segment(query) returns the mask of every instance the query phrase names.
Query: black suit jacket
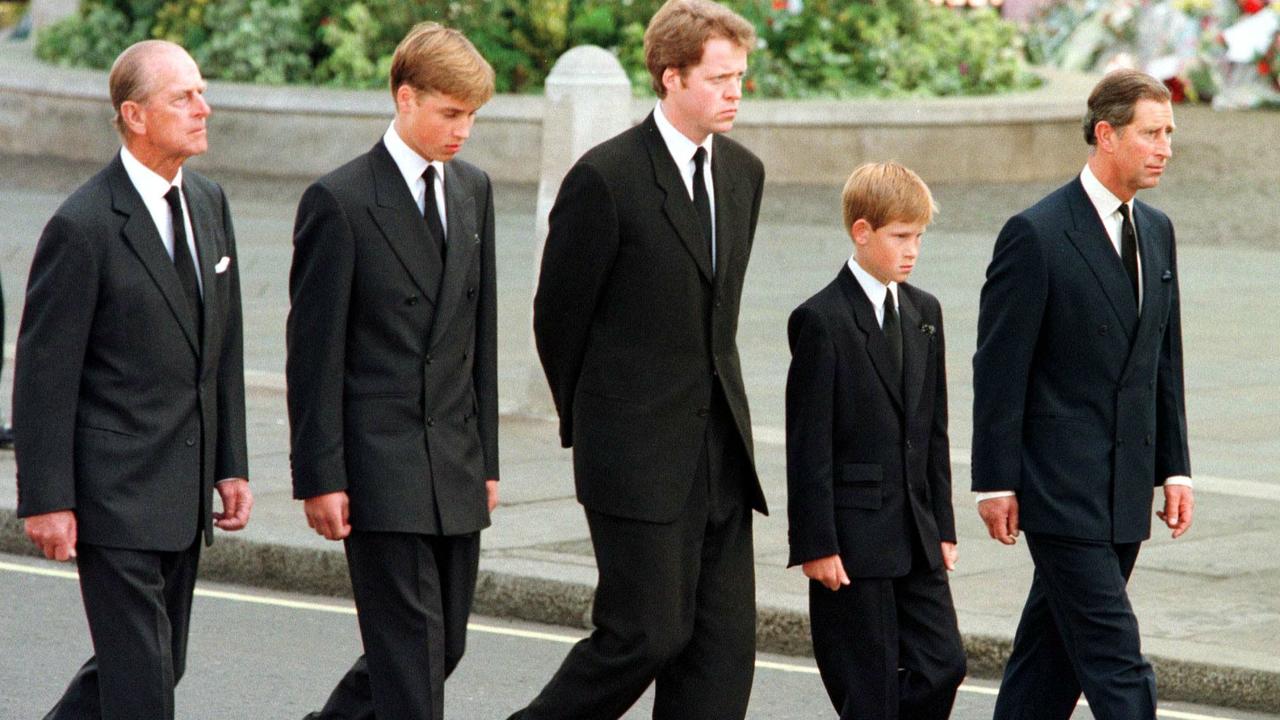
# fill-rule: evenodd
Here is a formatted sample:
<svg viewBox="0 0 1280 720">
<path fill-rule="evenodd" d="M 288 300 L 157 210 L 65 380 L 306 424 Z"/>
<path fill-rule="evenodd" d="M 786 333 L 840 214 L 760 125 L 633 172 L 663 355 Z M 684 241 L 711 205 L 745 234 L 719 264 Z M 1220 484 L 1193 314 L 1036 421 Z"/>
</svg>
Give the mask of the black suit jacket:
<svg viewBox="0 0 1280 720">
<path fill-rule="evenodd" d="M 703 443 L 714 383 L 722 388 L 749 461 L 748 485 L 753 506 L 764 513 L 766 506 L 754 468 L 750 418 L 736 344 L 739 304 L 762 195 L 764 172 L 761 162 L 742 146 L 723 136 L 715 136 L 712 158 L 716 221 L 716 268 L 714 273 L 693 203 L 651 115 L 645 121 L 587 152 L 566 175 L 552 210 L 534 306 L 535 341 L 559 414 L 562 445 L 573 448 L 577 496 L 587 509 L 622 517 L 659 522 L 674 520 L 689 492 Z"/>
<path fill-rule="evenodd" d="M 845 266 L 832 283 L 794 310 L 787 325 L 792 357 L 787 383 L 786 406 L 790 566 L 839 553 L 850 577 L 896 577 L 908 574 L 912 565 L 912 533 L 916 534 L 933 570 L 941 565 L 940 541 L 956 542 L 951 493 L 943 323 L 937 298 L 911 285 L 900 284 L 898 293 L 903 342 L 902 384 L 893 374 L 888 346 L 871 303 L 850 270 Z"/>
<path fill-rule="evenodd" d="M 445 165 L 447 263 L 434 251 L 422 216 L 392 157 L 380 141 L 372 150 L 317 181 L 303 195 L 297 213 L 290 284 L 287 371 L 294 495 L 300 499 L 345 489 L 350 498 L 350 523 L 356 530 L 454 535 L 477 531 L 489 525 L 485 479 L 498 479 L 498 433 L 494 219 L 491 184 L 485 172 L 457 159 Z"/>
<path fill-rule="evenodd" d="M 212 486 L 216 479 L 248 476 L 245 436 L 241 310 L 236 249 L 228 205 L 220 186 L 194 172 L 184 169 L 184 188 L 196 240 L 203 287 L 203 336 L 198 336 L 173 263 L 148 212 L 118 157 L 69 197 L 46 225 L 33 258 L 15 363 L 14 405 L 20 517 L 73 508 L 78 521 L 78 539 L 92 544 L 138 550 L 175 551 L 189 547 L 201 529 L 212 542 Z M 222 273 L 214 270 L 223 257 L 231 259 Z"/>
<path fill-rule="evenodd" d="M 1119 257 L 1078 178 L 1009 220 L 998 237 L 981 298 L 974 377 L 973 491 L 1015 490 L 1019 500 L 1020 524 L 1026 531 L 1115 543 L 1142 541 L 1149 536 L 1153 488 L 1172 475 L 1190 475 L 1185 415 L 1179 302 L 1174 233 L 1168 217 L 1145 203 L 1134 202 L 1143 290 L 1141 314 Z"/>
</svg>

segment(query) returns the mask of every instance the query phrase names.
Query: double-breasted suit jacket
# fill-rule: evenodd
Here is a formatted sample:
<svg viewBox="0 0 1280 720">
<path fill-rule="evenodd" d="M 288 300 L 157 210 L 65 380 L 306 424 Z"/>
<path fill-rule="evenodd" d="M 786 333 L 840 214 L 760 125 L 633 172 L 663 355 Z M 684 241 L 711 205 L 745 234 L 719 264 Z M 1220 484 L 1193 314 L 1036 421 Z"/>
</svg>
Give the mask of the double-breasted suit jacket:
<svg viewBox="0 0 1280 720">
<path fill-rule="evenodd" d="M 651 115 L 645 121 L 587 152 L 566 175 L 550 217 L 550 238 L 545 249 L 534 309 L 535 342 L 559 413 L 562 445 L 573 448 L 577 496 L 587 510 L 649 522 L 669 522 L 681 511 L 697 470 L 716 383 L 722 391 L 746 455 L 745 492 L 752 507 L 767 510 L 753 464 L 751 425 L 736 343 L 739 304 L 761 199 L 763 166 L 748 150 L 724 136 L 714 136 L 712 173 L 715 196 L 715 269 L 686 187 Z"/>
<path fill-rule="evenodd" d="M 1166 215 L 1143 202 L 1133 201 L 1141 270 L 1142 306 L 1140 314 L 1124 267 L 1078 177 L 1006 223 L 998 238 L 982 294 L 974 372 L 973 490 L 1014 490 L 1018 496 L 1020 526 L 1029 532 L 1113 543 L 1139 542 L 1149 537 L 1153 488 L 1172 476 L 1190 474 L 1184 399 L 1178 284 L 1173 227 Z"/>
<path fill-rule="evenodd" d="M 920 544 L 932 570 L 941 566 L 940 541 L 956 541 L 951 495 L 943 326 L 940 305 L 934 296 L 908 284 L 898 284 L 898 302 L 902 333 L 903 365 L 901 381 L 895 376 L 889 348 L 871 303 L 848 267 L 843 267 L 835 280 L 792 312 L 787 329 L 793 358 L 786 390 L 790 565 L 839 554 L 849 577 L 901 577 L 912 570 L 913 544 Z"/>
<path fill-rule="evenodd" d="M 184 170 L 183 190 L 190 211 L 203 287 L 203 318 L 198 324 L 154 223 L 118 157 L 70 196 L 47 223 L 33 258 L 16 358 L 14 402 L 20 517 L 72 508 L 76 513 L 79 542 L 131 550 L 176 551 L 190 547 L 200 531 L 212 542 L 212 486 L 217 479 L 247 476 L 238 260 L 228 205 L 219 186 L 195 172 Z"/>
<path fill-rule="evenodd" d="M 447 247 L 444 261 L 431 245 L 424 219 L 387 148 L 380 141 L 372 150 L 317 181 L 305 192 L 298 209 L 290 287 L 292 304 L 287 330 L 289 400 L 295 497 L 306 498 L 343 489 L 350 495 L 350 524 L 356 530 L 451 535 L 475 532 L 489 525 L 485 480 L 498 478 L 495 254 L 492 192 L 487 175 L 459 159 L 445 164 Z"/>
</svg>

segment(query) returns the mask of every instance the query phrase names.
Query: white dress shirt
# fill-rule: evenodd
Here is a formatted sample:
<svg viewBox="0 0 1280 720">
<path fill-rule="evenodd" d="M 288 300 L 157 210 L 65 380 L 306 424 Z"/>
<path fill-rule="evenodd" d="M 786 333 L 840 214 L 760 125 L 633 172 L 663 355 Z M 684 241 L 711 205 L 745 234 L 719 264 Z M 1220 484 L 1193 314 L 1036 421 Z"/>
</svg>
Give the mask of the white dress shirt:
<svg viewBox="0 0 1280 720">
<path fill-rule="evenodd" d="M 659 100 L 654 111 L 654 119 L 665 145 L 677 167 L 691 200 L 693 199 L 693 180 L 696 169 L 694 156 L 699 146 L 706 150 L 703 175 L 711 212 L 712 225 L 711 264 L 714 273 L 716 260 L 715 203 L 715 195 L 711 169 L 713 141 L 714 135 L 709 135 L 700 145 L 696 144 L 682 133 L 666 118 Z"/>
<path fill-rule="evenodd" d="M 1121 236 L 1123 220 L 1121 210 L 1126 205 L 1100 182 L 1087 163 L 1079 176 L 1084 189 L 1100 219 L 1117 254 L 1121 255 Z M 984 500 L 1017 495 L 1014 491 L 992 491 L 976 493 L 976 501 L 980 503 Z M 1165 484 L 1193 486 L 1191 478 L 1186 476 L 1171 476 L 1165 480 Z M 1141 265 L 1142 260 L 1139 253 L 1138 259 L 1139 281 L 1138 297 L 1140 309 L 1142 294 Z M 1132 212 L 1132 201 L 1129 201 L 1129 212 Z M 1136 219 L 1135 221 L 1135 239 L 1136 237 Z"/>
<path fill-rule="evenodd" d="M 424 175 L 429 165 L 436 167 L 436 178 L 434 191 L 442 228 L 447 236 L 448 225 L 444 189 L 444 163 L 438 160 L 429 162 L 408 146 L 398 134 L 393 121 L 383 137 L 384 144 L 403 177 L 417 205 L 420 214 L 425 213 L 425 198 L 426 184 Z"/>
<path fill-rule="evenodd" d="M 847 263 L 849 268 L 873 306 L 877 322 L 883 330 L 884 314 L 884 303 L 887 289 L 894 299 L 895 309 L 899 307 L 898 296 L 898 285 L 897 281 L 891 281 L 887 286 L 879 281 L 859 265 L 856 260 L 856 256 L 851 256 Z"/>
<path fill-rule="evenodd" d="M 198 288 L 203 298 L 203 280 L 195 244 L 195 236 L 191 223 L 191 212 L 182 188 L 183 169 L 179 168 L 172 181 L 168 181 L 140 162 L 126 147 L 122 147 L 120 153 L 122 163 L 131 182 L 141 197 L 148 212 L 151 217 L 170 260 L 174 258 L 174 238 L 172 213 L 166 196 L 171 187 L 177 187 L 183 210 L 184 228 L 190 256 L 196 262 L 195 273 Z"/>
<path fill-rule="evenodd" d="M 1090 167 L 1086 165 L 1080 175 L 1081 182 L 1105 229 L 1117 255 L 1122 256 L 1121 239 L 1123 219 L 1121 211 L 1127 209 L 1134 222 L 1135 238 L 1136 239 L 1136 220 L 1132 215 L 1132 201 L 1124 203 L 1102 184 L 1093 173 Z M 1140 312 L 1142 295 L 1142 258 L 1138 253 L 1138 303 Z"/>
</svg>

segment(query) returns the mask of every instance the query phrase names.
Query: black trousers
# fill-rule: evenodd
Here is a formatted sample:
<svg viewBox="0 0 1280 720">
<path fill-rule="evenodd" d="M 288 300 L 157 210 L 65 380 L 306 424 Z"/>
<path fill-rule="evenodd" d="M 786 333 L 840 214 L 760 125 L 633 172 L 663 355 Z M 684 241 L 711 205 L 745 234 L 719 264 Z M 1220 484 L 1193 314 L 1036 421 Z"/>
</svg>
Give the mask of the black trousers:
<svg viewBox="0 0 1280 720">
<path fill-rule="evenodd" d="M 405 533 L 353 532 L 344 540 L 364 651 L 336 686 L 322 710 L 307 717 L 330 720 L 438 720 L 443 717 L 445 679 L 453 672 L 465 652 L 466 628 L 476 585 L 480 545 L 478 532 L 460 536 L 433 536 Z"/>
<path fill-rule="evenodd" d="M 1065 720 L 1071 716 L 1082 690 L 1097 720 L 1154 720 L 1157 689 L 1153 670 L 1141 653 L 1138 623 L 1127 597 L 1126 586 L 1141 543 L 1113 544 L 1026 533 L 1027 543 L 1036 569 L 996 704 L 994 720 Z"/>
<path fill-rule="evenodd" d="M 187 550 L 176 552 L 137 551 L 97 546 L 81 542 L 77 544 L 78 568 L 83 599 L 95 653 L 74 676 L 61 698 L 44 720 L 136 720 L 141 719 L 170 720 L 174 719 L 174 688 L 184 673 L 191 606 L 201 544 L 198 537 Z"/>
<path fill-rule="evenodd" d="M 833 592 L 816 581 L 810 581 L 810 619 L 815 658 L 822 680 L 841 720 L 947 720 L 966 670 L 965 656 L 945 568 L 931 570 L 916 540 L 911 573 L 899 578 L 852 578 L 851 584 Z"/>
<path fill-rule="evenodd" d="M 601 720 L 621 717 L 652 684 L 656 684 L 653 717 L 662 720 L 731 720 L 745 717 L 753 676 L 755 648 L 755 604 L 751 509 L 746 505 L 743 479 L 746 457 L 723 401 L 713 404 L 702 460 L 683 514 L 672 523 L 649 523 L 586 511 L 599 574 L 593 609 L 594 633 L 574 646 L 555 675 L 529 706 L 512 717 L 528 720 Z"/>
</svg>

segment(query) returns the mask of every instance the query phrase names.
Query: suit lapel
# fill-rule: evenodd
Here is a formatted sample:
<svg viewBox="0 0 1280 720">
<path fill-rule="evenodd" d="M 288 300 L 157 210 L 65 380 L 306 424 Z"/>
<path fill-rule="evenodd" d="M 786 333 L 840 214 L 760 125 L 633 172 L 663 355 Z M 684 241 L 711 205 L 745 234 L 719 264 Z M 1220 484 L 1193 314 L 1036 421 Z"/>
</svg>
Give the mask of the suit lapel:
<svg viewBox="0 0 1280 720">
<path fill-rule="evenodd" d="M 196 355 L 200 353 L 200 340 L 197 336 L 188 307 L 188 302 L 183 292 L 172 260 L 165 249 L 155 224 L 117 155 L 113 163 L 110 185 L 114 210 L 127 217 L 122 229 L 122 234 L 160 291 Z"/>
<path fill-rule="evenodd" d="M 645 140 L 648 148 L 656 182 L 666 195 L 662 209 L 707 282 L 713 282 L 710 253 L 704 241 L 696 211 L 679 171 L 664 142 L 651 113 L 643 123 Z"/>
<path fill-rule="evenodd" d="M 183 193 L 186 198 L 194 233 L 202 282 L 203 298 L 202 307 L 204 336 L 201 340 L 203 349 L 210 347 L 209 340 L 213 326 L 215 310 L 218 306 L 216 302 L 216 276 L 215 267 L 221 256 L 216 227 L 210 212 L 210 202 L 202 195 L 193 194 L 189 185 L 183 182 Z"/>
<path fill-rule="evenodd" d="M 1138 309 L 1132 293 L 1131 285 L 1120 258 L 1109 238 L 1098 214 L 1077 178 L 1069 187 L 1068 199 L 1075 227 L 1067 232 L 1067 236 L 1090 268 L 1100 285 L 1117 318 L 1131 340 L 1138 317 Z"/>
<path fill-rule="evenodd" d="M 1125 372 L 1122 377 L 1127 376 L 1138 348 L 1144 346 L 1142 339 L 1155 331 L 1162 319 L 1155 309 L 1161 306 L 1166 286 L 1160 279 L 1167 262 L 1162 256 L 1160 250 L 1166 243 L 1161 241 L 1163 237 L 1157 237 L 1157 224 L 1150 221 L 1146 210 L 1141 204 L 1134 202 L 1133 218 L 1138 241 L 1140 270 L 1142 279 L 1142 305 L 1143 311 L 1139 317 Z"/>
<path fill-rule="evenodd" d="M 855 321 L 865 338 L 865 345 L 869 358 L 888 394 L 899 411 L 903 411 L 903 404 L 900 384 L 893 367 L 889 354 L 889 349 L 879 323 L 876 319 L 873 305 L 847 266 L 842 268 L 838 278 L 839 285 L 850 305 Z"/>
<path fill-rule="evenodd" d="M 463 290 L 463 286 L 472 257 L 480 241 L 475 226 L 474 198 L 465 192 L 461 182 L 451 164 L 446 163 L 444 176 L 447 228 L 447 246 L 444 272 L 428 347 L 433 347 L 447 326 L 458 306 Z"/>
<path fill-rule="evenodd" d="M 727 272 L 741 246 L 737 231 L 737 221 L 745 217 L 750 203 L 749 190 L 744 190 L 742 184 L 736 182 L 737 176 L 730 168 L 718 137 L 715 151 L 712 156 L 712 173 L 715 196 L 715 241 L 716 259 L 713 285 L 718 292 L 726 277 L 732 274 Z"/>
<path fill-rule="evenodd" d="M 912 302 L 909 293 L 899 284 L 898 300 L 903 338 L 903 375 L 905 407 L 909 413 L 913 413 L 920 403 L 923 390 L 923 382 L 928 358 L 929 338 L 922 329 L 923 321 L 920 311 Z"/>
<path fill-rule="evenodd" d="M 416 203 L 397 166 L 380 140 L 368 154 L 374 184 L 375 206 L 369 209 L 385 239 L 424 296 L 433 303 L 437 303 L 438 281 L 443 270 L 442 261 L 437 253 L 429 251 L 426 226 Z"/>
</svg>

